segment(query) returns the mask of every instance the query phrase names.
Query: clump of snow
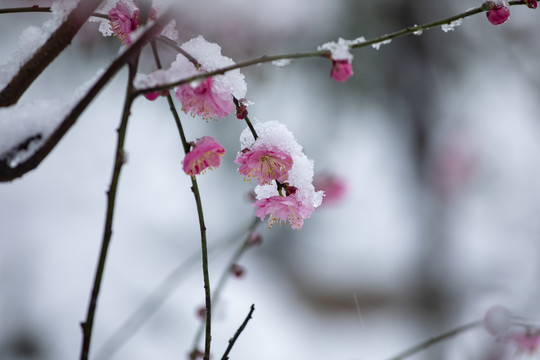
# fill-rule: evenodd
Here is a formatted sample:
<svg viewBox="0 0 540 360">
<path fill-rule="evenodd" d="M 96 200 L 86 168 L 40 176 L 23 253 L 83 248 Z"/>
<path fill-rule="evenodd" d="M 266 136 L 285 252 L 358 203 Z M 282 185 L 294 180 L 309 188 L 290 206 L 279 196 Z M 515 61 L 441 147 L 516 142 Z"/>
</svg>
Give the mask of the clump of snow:
<svg viewBox="0 0 540 360">
<path fill-rule="evenodd" d="M 74 93 L 71 99 L 67 100 L 53 99 L 40 99 L 27 102 L 20 102 L 12 106 L 0 108 L 0 159 L 7 160 L 12 167 L 25 160 L 31 156 L 48 138 L 87 91 L 95 82 L 103 72 L 101 69 L 93 78 L 80 86 Z"/>
<path fill-rule="evenodd" d="M 178 54 L 175 60 L 168 69 L 155 71 L 149 74 L 138 74 L 135 79 L 135 86 L 138 88 L 147 88 L 175 82 L 202 73 L 194 64 L 181 54 Z M 206 41 L 201 35 L 182 44 L 181 48 L 194 57 L 201 66 L 201 69 L 208 72 L 236 64 L 232 59 L 221 54 L 221 47 L 217 44 Z M 213 87 L 217 93 L 229 93 L 238 99 L 245 97 L 247 92 L 247 85 L 244 76 L 239 69 L 235 69 L 214 77 Z M 191 84 L 194 88 L 201 84 L 201 80 L 197 80 Z"/>
<path fill-rule="evenodd" d="M 441 25 L 441 28 L 444 32 L 453 31 L 455 27 L 460 26 L 463 22 L 463 18 L 460 18 L 460 19 L 453 21 L 450 23 Z"/>
<path fill-rule="evenodd" d="M 272 61 L 272 65 L 279 67 L 284 67 L 290 64 L 293 61 L 290 59 L 278 59 L 280 60 L 276 60 Z"/>
<path fill-rule="evenodd" d="M 353 40 L 347 40 L 340 37 L 337 42 L 329 42 L 325 43 L 317 48 L 317 50 L 327 50 L 331 52 L 331 58 L 334 60 L 346 60 L 352 63 L 353 56 L 349 50 L 351 46 L 359 44 L 366 41 L 364 37 L 359 37 Z"/>
<path fill-rule="evenodd" d="M 382 45 L 390 44 L 391 43 L 391 39 L 389 39 L 379 42 L 375 43 L 371 45 L 374 49 L 379 50 Z"/>
<path fill-rule="evenodd" d="M 70 12 L 74 9 L 79 0 L 62 0 L 54 2 L 51 6 L 52 17 L 44 22 L 41 28 L 35 26 L 31 26 L 23 30 L 19 37 L 18 46 L 13 52 L 10 60 L 0 66 L 0 89 L 3 89 L 20 69 L 21 65 L 31 58 L 35 51 L 39 49 L 46 41 L 51 34 L 60 26 Z"/>
<path fill-rule="evenodd" d="M 298 198 L 304 203 L 309 204 L 315 208 L 321 204 L 324 192 L 320 191 L 316 192 L 312 184 L 314 172 L 314 161 L 307 158 L 303 151 L 302 146 L 297 143 L 293 134 L 289 131 L 285 125 L 276 121 L 271 121 L 267 122 L 253 124 L 258 136 L 257 143 L 269 145 L 267 146 L 277 148 L 288 153 L 293 158 L 293 166 L 289 172 L 287 182 L 291 185 L 298 188 Z M 255 192 L 258 200 L 279 195 L 275 182 L 273 184 L 267 185 L 256 185 Z M 253 135 L 247 127 L 240 135 L 241 148 L 243 149 L 251 147 L 255 141 Z"/>
</svg>

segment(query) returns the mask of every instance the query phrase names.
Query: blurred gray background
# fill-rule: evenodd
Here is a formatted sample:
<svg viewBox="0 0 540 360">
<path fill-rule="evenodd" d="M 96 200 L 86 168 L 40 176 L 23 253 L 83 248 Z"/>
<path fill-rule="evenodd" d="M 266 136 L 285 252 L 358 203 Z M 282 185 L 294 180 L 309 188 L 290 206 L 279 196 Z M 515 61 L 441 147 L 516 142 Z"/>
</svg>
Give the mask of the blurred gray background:
<svg viewBox="0 0 540 360">
<path fill-rule="evenodd" d="M 540 267 L 540 136 L 538 12 L 514 5 L 509 22 L 496 28 L 480 13 L 446 34 L 439 26 L 418 36 L 408 35 L 376 50 L 370 47 L 354 51 L 354 76 L 342 85 L 329 78 L 330 62 L 324 59 L 297 60 L 283 69 L 267 64 L 245 69 L 251 118 L 260 121 L 278 120 L 288 125 L 318 170 L 337 174 L 347 180 L 348 196 L 340 203 L 319 208 L 298 232 L 285 225 L 268 230 L 263 222 L 259 227 L 264 243 L 246 254 L 240 263 L 246 270 L 246 277 L 229 281 L 214 318 L 213 357 L 219 359 L 228 341 L 254 303 L 255 315 L 233 350 L 230 359 L 384 359 L 424 339 L 456 326 L 482 317 L 488 307 L 499 303 L 528 318 L 539 319 Z M 79 322 L 84 319 L 102 234 L 106 198 L 126 80 L 125 70 L 110 83 L 41 166 L 18 181 L 0 185 L 0 359 L 73 359 L 79 356 L 81 337 Z M 127 137 L 128 162 L 122 172 L 113 236 L 97 314 L 92 352 L 93 356 L 170 272 L 199 249 L 199 229 L 188 177 L 181 172 L 182 149 L 164 98 L 151 102 L 141 98 L 135 103 Z M 199 35 L 222 46 L 222 53 L 238 62 L 259 56 L 317 49 L 324 42 L 364 36 L 368 39 L 406 27 L 447 17 L 480 5 L 480 1 L 328 0 L 181 1 L 177 21 L 181 42 Z M 211 134 L 228 150 L 219 169 L 199 177 L 210 247 L 238 236 L 255 216 L 247 195 L 253 186 L 243 182 L 233 163 L 244 124 L 233 116 L 210 123 L 184 115 L 182 119 L 189 140 Z M 115 359 L 186 359 L 198 324 L 197 310 L 204 302 L 200 264 L 189 267 L 173 295 L 115 355 Z M 39 77 L 21 101 L 39 98 L 65 98 L 115 57 L 121 44 L 116 38 L 103 38 L 93 22 L 84 27 L 68 49 Z M 480 328 L 423 352 L 417 359 L 489 359 L 494 341 Z M 49 14 L 0 15 L 1 63 L 8 60 L 24 27 L 44 23 Z M 216 284 L 232 248 L 211 259 L 211 281 Z M 144 53 L 140 71 L 154 70 L 148 49 Z M 34 5 L 34 1 L 0 1 L 0 7 Z M 164 63 L 174 56 L 163 48 Z"/>
</svg>

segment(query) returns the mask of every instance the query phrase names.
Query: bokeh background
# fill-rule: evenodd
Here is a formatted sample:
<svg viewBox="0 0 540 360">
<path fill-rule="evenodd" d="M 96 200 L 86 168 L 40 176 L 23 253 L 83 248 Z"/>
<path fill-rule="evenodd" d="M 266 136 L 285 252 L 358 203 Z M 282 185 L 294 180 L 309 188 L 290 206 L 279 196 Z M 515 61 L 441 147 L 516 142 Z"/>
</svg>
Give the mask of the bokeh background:
<svg viewBox="0 0 540 360">
<path fill-rule="evenodd" d="M 342 202 L 321 206 L 298 232 L 283 224 L 268 230 L 263 222 L 258 228 L 263 238 L 262 245 L 247 252 L 239 263 L 247 271 L 243 278 L 229 280 L 214 317 L 213 358 L 219 358 L 253 303 L 256 312 L 230 355 L 236 359 L 385 359 L 420 341 L 458 325 L 481 318 L 491 305 L 502 304 L 521 316 L 539 320 L 540 270 L 540 118 L 538 60 L 540 56 L 538 11 L 514 5 L 508 23 L 495 27 L 481 14 L 465 19 L 464 24 L 447 33 L 438 28 L 401 38 L 376 50 L 368 47 L 354 51 L 354 76 L 342 85 L 329 78 L 330 62 L 324 59 L 298 60 L 283 68 L 267 64 L 245 69 L 251 118 L 260 121 L 278 120 L 288 125 L 319 171 L 335 174 L 345 180 L 348 192 Z M 84 320 L 102 234 L 106 199 L 127 75 L 124 70 L 109 84 L 40 167 L 23 178 L 0 186 L 0 359 L 71 359 L 79 357 L 81 338 L 79 322 Z M 128 163 L 122 171 L 113 236 L 96 319 L 91 358 L 176 267 L 198 254 L 200 244 L 194 200 L 180 165 L 183 155 L 175 126 L 164 99 L 149 102 L 141 98 L 134 105 L 127 138 Z M 436 1 L 229 0 L 180 2 L 177 22 L 181 42 L 199 35 L 222 46 L 223 54 L 240 61 L 264 55 L 310 50 L 327 41 L 362 36 L 369 38 L 453 15 L 480 4 L 471 0 Z M 210 269 L 214 285 L 254 215 L 248 195 L 253 185 L 243 182 L 233 163 L 244 124 L 233 116 L 210 123 L 184 115 L 182 120 L 189 139 L 212 134 L 228 151 L 220 168 L 199 177 L 211 248 L 227 243 L 212 255 Z M 200 264 L 195 260 L 169 286 L 172 294 L 135 335 L 114 354 L 113 359 L 186 359 L 200 320 L 196 313 L 204 301 Z M 20 101 L 42 98 L 69 98 L 75 89 L 111 61 L 121 45 L 116 38 L 102 38 L 95 23 L 87 23 L 70 46 L 40 77 Z M 493 359 L 495 341 L 481 327 L 419 354 L 416 359 Z M 22 29 L 45 22 L 49 14 L 0 15 L 1 64 L 9 59 Z M 153 71 L 149 50 L 144 52 L 140 71 Z M 0 0 L 0 7 L 51 3 Z M 174 56 L 163 48 L 165 62 Z"/>
</svg>

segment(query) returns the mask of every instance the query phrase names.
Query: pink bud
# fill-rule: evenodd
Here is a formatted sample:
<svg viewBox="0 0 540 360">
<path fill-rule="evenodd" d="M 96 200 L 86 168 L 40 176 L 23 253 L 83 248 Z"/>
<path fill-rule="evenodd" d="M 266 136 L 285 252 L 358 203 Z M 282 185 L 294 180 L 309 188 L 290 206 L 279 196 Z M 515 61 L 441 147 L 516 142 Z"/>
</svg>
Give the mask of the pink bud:
<svg viewBox="0 0 540 360">
<path fill-rule="evenodd" d="M 489 21 L 494 25 L 498 25 L 502 24 L 507 21 L 510 15 L 509 9 L 503 2 L 499 2 L 495 3 L 491 2 L 491 7 L 489 11 L 487 11 L 486 15 Z"/>
<path fill-rule="evenodd" d="M 345 82 L 349 77 L 353 75 L 353 71 L 352 64 L 347 60 L 333 60 L 333 64 L 331 72 L 331 77 L 335 80 L 339 82 Z"/>
<path fill-rule="evenodd" d="M 149 93 L 146 93 L 144 94 L 145 98 L 151 101 L 153 101 L 159 97 L 159 92 L 153 92 Z"/>
<path fill-rule="evenodd" d="M 248 240 L 248 244 L 251 245 L 260 245 L 262 242 L 262 237 L 260 234 L 260 233 L 254 231 L 249 234 Z"/>
<path fill-rule="evenodd" d="M 535 0 L 525 0 L 525 4 L 528 5 L 526 6 L 532 9 L 536 9 L 537 7 L 537 1 Z"/>
<path fill-rule="evenodd" d="M 238 278 L 242 278 L 245 274 L 245 269 L 241 266 L 237 264 L 233 264 L 230 269 L 233 275 Z"/>
</svg>

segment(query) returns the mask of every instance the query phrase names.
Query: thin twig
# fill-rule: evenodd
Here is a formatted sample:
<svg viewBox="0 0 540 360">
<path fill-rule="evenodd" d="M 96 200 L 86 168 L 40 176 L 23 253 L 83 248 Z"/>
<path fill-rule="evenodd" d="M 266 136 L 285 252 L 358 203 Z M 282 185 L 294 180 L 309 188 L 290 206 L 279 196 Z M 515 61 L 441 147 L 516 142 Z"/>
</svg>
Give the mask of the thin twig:
<svg viewBox="0 0 540 360">
<path fill-rule="evenodd" d="M 254 304 L 252 304 L 249 312 L 247 316 L 244 321 L 235 333 L 233 337 L 229 340 L 229 344 L 226 350 L 221 359 L 222 360 L 227 360 L 229 359 L 228 355 L 229 353 L 232 349 L 235 343 L 247 325 L 247 324 L 252 317 L 252 315 L 255 309 Z"/>
<path fill-rule="evenodd" d="M 121 123 L 118 129 L 118 136 L 115 160 L 110 187 L 107 193 L 108 199 L 105 225 L 99 258 L 88 308 L 87 317 L 85 321 L 81 325 L 83 332 L 83 339 L 80 359 L 84 360 L 88 359 L 94 320 L 96 308 L 109 246 L 112 234 L 112 226 L 114 215 L 116 197 L 119 179 L 121 170 L 125 161 L 124 145 L 128 121 L 131 111 L 132 104 L 135 98 L 133 95 L 133 80 L 137 71 L 138 58 L 135 56 L 129 64 L 129 74 L 125 100 Z"/>
<path fill-rule="evenodd" d="M 108 339 L 96 354 L 95 359 L 110 359 L 142 326 L 165 302 L 174 292 L 185 275 L 187 270 L 196 265 L 200 258 L 200 251 L 197 251 L 173 269 L 131 315 L 122 324 Z M 241 239 L 243 241 L 243 233 L 252 233 L 255 221 L 251 221 L 250 225 L 241 233 L 233 235 L 230 239 L 226 239 L 209 247 L 209 256 L 226 248 L 234 242 Z M 260 220 L 256 217 L 255 220 Z"/>
<path fill-rule="evenodd" d="M 201 197 L 196 178 L 195 176 L 191 176 L 191 180 L 192 184 L 191 189 L 195 198 L 199 223 L 201 242 L 201 250 L 203 277 L 205 298 L 205 321 L 206 325 L 205 340 L 204 360 L 209 360 L 210 356 L 211 340 L 211 309 L 212 305 L 211 298 L 211 290 L 208 266 L 208 249 L 206 235 L 206 229 Z M 167 99 L 170 110 L 174 118 L 180 136 L 184 151 L 187 154 L 190 150 L 190 145 L 187 141 L 185 135 L 179 116 L 169 91 L 167 91 Z M 152 43 L 153 52 L 156 62 L 156 64 L 160 69 L 161 65 L 155 43 Z"/>
<path fill-rule="evenodd" d="M 402 360 L 433 345 L 454 336 L 479 326 L 483 324 L 483 320 L 478 320 L 458 327 L 422 342 L 388 359 L 389 360 Z"/>
<path fill-rule="evenodd" d="M 212 305 L 215 309 L 218 303 L 224 288 L 231 275 L 231 270 L 233 265 L 238 263 L 238 262 L 247 249 L 250 248 L 250 237 L 260 222 L 260 218 L 254 218 L 248 229 L 244 240 L 229 260 L 223 272 L 220 277 L 212 295 Z M 203 332 L 205 322 L 203 321 L 199 326 L 195 335 L 190 355 L 190 359 L 195 360 L 199 351 L 199 345 Z"/>
<path fill-rule="evenodd" d="M 226 72 L 251 66 L 278 60 L 290 60 L 303 58 L 320 57 L 330 57 L 330 51 L 326 50 L 318 50 L 316 51 L 311 51 L 269 56 L 263 56 L 211 71 L 198 74 L 178 81 L 157 86 L 138 90 L 138 94 L 160 91 L 168 89 L 217 75 L 222 75 Z M 436 21 L 427 23 L 423 25 L 411 26 L 395 32 L 357 43 L 351 46 L 352 49 L 362 48 L 367 46 L 407 35 L 418 31 L 425 30 L 442 25 L 449 24 L 456 20 L 465 18 L 488 10 L 487 6 L 483 5 L 451 17 Z M 509 2 L 509 6 L 518 5 L 525 5 L 525 0 L 515 0 Z"/>
</svg>

